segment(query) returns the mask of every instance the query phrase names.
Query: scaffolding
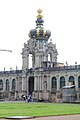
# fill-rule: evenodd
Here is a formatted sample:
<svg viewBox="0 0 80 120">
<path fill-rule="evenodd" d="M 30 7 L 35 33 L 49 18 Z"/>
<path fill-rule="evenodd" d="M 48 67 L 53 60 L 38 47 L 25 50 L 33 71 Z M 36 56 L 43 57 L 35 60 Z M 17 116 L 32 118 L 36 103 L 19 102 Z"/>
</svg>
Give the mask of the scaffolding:
<svg viewBox="0 0 80 120">
<path fill-rule="evenodd" d="M 75 85 L 70 85 L 72 86 L 64 86 L 62 89 L 62 102 L 67 102 L 71 103 L 76 101 L 76 94 Z"/>
</svg>

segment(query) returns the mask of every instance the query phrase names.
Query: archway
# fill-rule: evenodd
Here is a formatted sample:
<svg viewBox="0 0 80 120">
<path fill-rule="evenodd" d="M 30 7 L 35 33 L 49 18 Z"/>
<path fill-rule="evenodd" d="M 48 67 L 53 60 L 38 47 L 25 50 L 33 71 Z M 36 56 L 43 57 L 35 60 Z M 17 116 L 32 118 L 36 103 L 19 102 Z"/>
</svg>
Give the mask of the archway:
<svg viewBox="0 0 80 120">
<path fill-rule="evenodd" d="M 80 90 L 80 75 L 78 78 L 78 87 Z"/>
<path fill-rule="evenodd" d="M 3 80 L 1 78 L 0 83 L 0 90 L 3 90 Z"/>
<path fill-rule="evenodd" d="M 60 87 L 61 89 L 64 85 L 65 87 L 65 79 L 62 75 L 62 77 L 60 77 Z"/>
<path fill-rule="evenodd" d="M 71 85 L 75 85 L 75 80 L 73 76 L 70 76 L 69 79 L 69 81 Z"/>
<path fill-rule="evenodd" d="M 4 80 L 0 79 L 0 91 L 4 90 L 3 89 L 3 81 Z M 0 99 L 4 98 L 3 97 L 3 95 L 1 91 L 0 93 Z"/>
<path fill-rule="evenodd" d="M 29 64 L 29 69 L 32 68 L 34 68 L 35 64 L 35 58 L 34 53 L 31 53 L 30 51 L 29 56 L 29 62 L 28 60 Z"/>
<path fill-rule="evenodd" d="M 16 82 L 14 78 L 12 81 L 12 90 L 15 90 L 16 88 Z"/>
<path fill-rule="evenodd" d="M 28 90 L 29 94 L 33 95 L 32 94 L 33 90 L 34 92 L 34 76 L 30 76 L 29 78 L 28 85 Z"/>
<path fill-rule="evenodd" d="M 9 83 L 9 79 L 6 79 L 6 84 L 5 88 L 6 86 L 5 93 L 5 98 L 9 98 L 9 92 L 10 88 Z"/>
<path fill-rule="evenodd" d="M 32 68 L 32 61 L 33 63 L 32 58 L 32 54 L 29 54 L 29 69 Z"/>
<path fill-rule="evenodd" d="M 9 80 L 7 78 L 6 83 L 6 90 L 9 91 Z"/>
<path fill-rule="evenodd" d="M 48 61 L 52 62 L 50 61 L 52 61 L 52 56 L 50 52 L 48 55 Z"/>
<path fill-rule="evenodd" d="M 54 95 L 57 89 L 57 81 L 56 77 L 52 77 L 51 86 L 52 84 L 51 88 L 52 86 L 51 90 L 52 88 L 52 92 Z"/>
</svg>

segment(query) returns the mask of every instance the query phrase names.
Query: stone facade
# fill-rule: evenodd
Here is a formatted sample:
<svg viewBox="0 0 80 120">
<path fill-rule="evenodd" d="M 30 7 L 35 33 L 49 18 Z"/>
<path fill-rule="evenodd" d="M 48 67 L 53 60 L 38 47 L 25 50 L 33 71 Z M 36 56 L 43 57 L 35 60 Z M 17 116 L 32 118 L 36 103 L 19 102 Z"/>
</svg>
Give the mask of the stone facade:
<svg viewBox="0 0 80 120">
<path fill-rule="evenodd" d="M 28 43 L 24 43 L 24 46 L 22 50 L 22 70 L 20 70 L 4 71 L 0 72 L 0 99 L 21 99 L 22 95 L 28 96 L 30 93 L 33 97 L 33 99 L 38 100 L 47 100 L 55 102 L 61 102 L 62 96 L 62 87 L 71 85 L 75 85 L 76 94 L 77 96 L 77 100 L 80 100 L 80 67 L 79 65 L 69 66 L 66 65 L 66 66 L 62 63 L 58 63 L 57 61 L 57 57 L 58 53 L 56 48 L 56 44 L 53 44 L 51 38 L 49 43 L 49 38 L 51 34 L 52 33 L 48 30 L 45 30 L 43 27 L 43 16 L 41 15 L 42 11 L 42 10 L 38 9 L 38 14 L 36 22 L 36 28 L 31 30 L 29 33 L 29 35 L 30 39 L 26 42 Z M 29 55 L 32 55 L 32 60 L 29 59 Z M 29 68 L 29 65 L 32 64 L 32 68 Z"/>
</svg>

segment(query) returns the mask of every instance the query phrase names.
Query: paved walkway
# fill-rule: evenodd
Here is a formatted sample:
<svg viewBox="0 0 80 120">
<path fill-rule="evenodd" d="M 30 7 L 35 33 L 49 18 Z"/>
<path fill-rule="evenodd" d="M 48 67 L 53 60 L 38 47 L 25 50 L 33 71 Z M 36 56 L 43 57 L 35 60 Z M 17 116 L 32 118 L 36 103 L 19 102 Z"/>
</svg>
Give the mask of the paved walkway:
<svg viewBox="0 0 80 120">
<path fill-rule="evenodd" d="M 80 115 L 68 115 L 66 116 L 59 116 L 47 117 L 35 118 L 32 120 L 80 120 Z"/>
<path fill-rule="evenodd" d="M 80 120 L 80 115 L 67 115 L 65 116 L 58 116 L 46 117 L 42 117 L 29 119 L 21 119 L 24 120 Z M 0 119 L 1 120 L 9 120 L 7 119 Z"/>
</svg>

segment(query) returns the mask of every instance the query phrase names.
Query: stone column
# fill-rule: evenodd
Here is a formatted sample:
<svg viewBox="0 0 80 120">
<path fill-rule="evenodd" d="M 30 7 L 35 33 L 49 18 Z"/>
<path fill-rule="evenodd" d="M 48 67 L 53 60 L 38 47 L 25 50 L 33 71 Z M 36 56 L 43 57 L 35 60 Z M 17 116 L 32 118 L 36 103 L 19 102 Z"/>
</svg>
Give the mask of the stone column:
<svg viewBox="0 0 80 120">
<path fill-rule="evenodd" d="M 26 89 L 26 85 L 27 87 L 26 82 L 26 77 L 25 74 L 22 78 L 22 90 L 23 94 L 27 94 L 25 93 Z M 28 84 L 28 83 L 27 82 L 27 84 Z"/>
<path fill-rule="evenodd" d="M 32 68 L 34 68 L 35 64 L 34 55 L 32 55 Z"/>
<path fill-rule="evenodd" d="M 5 77 L 3 80 L 2 90 L 3 88 L 3 98 L 5 98 Z"/>
<path fill-rule="evenodd" d="M 51 91 L 51 83 L 50 76 L 47 76 L 47 90 Z"/>
<path fill-rule="evenodd" d="M 43 56 L 43 61 L 47 61 L 47 57 L 46 52 Z"/>
<path fill-rule="evenodd" d="M 42 92 L 44 89 L 44 77 L 42 75 Z"/>
<path fill-rule="evenodd" d="M 29 53 L 28 55 L 27 53 L 26 57 L 25 61 L 26 59 L 25 64 L 26 68 L 29 68 Z"/>
<path fill-rule="evenodd" d="M 42 76 L 39 76 L 39 89 L 41 92 L 41 82 Z"/>
<path fill-rule="evenodd" d="M 35 68 L 40 67 L 39 64 L 40 60 L 39 59 L 39 55 L 36 54 L 35 57 Z"/>
<path fill-rule="evenodd" d="M 11 94 L 12 86 L 12 79 L 10 77 L 9 82 L 9 98 L 11 98 Z"/>
<path fill-rule="evenodd" d="M 15 89 L 15 97 L 14 95 L 15 99 L 18 97 L 18 75 L 15 80 L 16 84 Z"/>
<path fill-rule="evenodd" d="M 50 82 L 49 80 L 50 84 L 50 91 L 52 91 L 52 77 L 54 76 L 50 76 Z"/>
<path fill-rule="evenodd" d="M 48 76 L 44 75 L 44 92 L 48 91 L 47 90 L 47 77 Z"/>
<path fill-rule="evenodd" d="M 75 89 L 78 90 L 78 79 L 77 75 L 74 75 L 75 81 Z"/>
<path fill-rule="evenodd" d="M 65 75 L 65 86 L 68 86 L 69 84 L 69 79 L 68 75 Z"/>
<path fill-rule="evenodd" d="M 75 88 L 78 101 L 79 100 L 79 96 L 78 85 L 78 78 L 77 74 L 74 75 L 75 81 Z"/>
<path fill-rule="evenodd" d="M 12 79 L 10 79 L 9 82 L 9 89 L 11 92 L 12 86 Z"/>
<path fill-rule="evenodd" d="M 23 60 L 22 66 L 25 71 L 26 67 L 28 70 L 29 66 L 29 54 L 28 53 L 24 53 L 22 56 L 22 62 Z"/>
<path fill-rule="evenodd" d="M 6 87 L 6 81 L 4 77 L 3 82 L 3 91 L 5 91 Z"/>
<path fill-rule="evenodd" d="M 57 90 L 60 90 L 60 78 L 58 74 L 56 78 L 57 78 Z"/>
<path fill-rule="evenodd" d="M 34 78 L 34 91 L 38 90 L 37 89 L 37 81 L 38 77 L 36 75 Z"/>
<path fill-rule="evenodd" d="M 16 82 L 16 86 L 15 90 L 18 91 L 18 75 L 15 80 Z"/>
<path fill-rule="evenodd" d="M 38 76 L 38 91 L 40 91 L 40 76 Z"/>
</svg>

